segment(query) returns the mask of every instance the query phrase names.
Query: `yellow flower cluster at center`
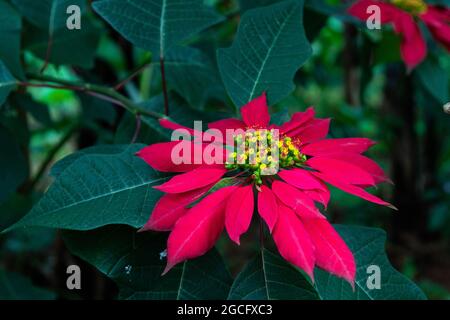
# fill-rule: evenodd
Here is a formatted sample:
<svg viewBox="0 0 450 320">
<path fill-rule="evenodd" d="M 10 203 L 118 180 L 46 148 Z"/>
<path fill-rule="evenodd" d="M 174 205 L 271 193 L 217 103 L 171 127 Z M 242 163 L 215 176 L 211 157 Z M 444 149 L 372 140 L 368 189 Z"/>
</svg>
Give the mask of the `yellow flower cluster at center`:
<svg viewBox="0 0 450 320">
<path fill-rule="evenodd" d="M 239 170 L 247 172 L 254 180 L 257 185 L 262 184 L 262 176 L 266 176 L 275 175 L 280 168 L 284 168 L 297 166 L 301 166 L 306 160 L 306 156 L 302 154 L 295 145 L 290 137 L 282 137 L 281 139 L 275 134 L 273 130 L 248 130 L 247 132 L 234 135 L 234 151 L 229 153 L 226 168 L 229 170 Z"/>
</svg>

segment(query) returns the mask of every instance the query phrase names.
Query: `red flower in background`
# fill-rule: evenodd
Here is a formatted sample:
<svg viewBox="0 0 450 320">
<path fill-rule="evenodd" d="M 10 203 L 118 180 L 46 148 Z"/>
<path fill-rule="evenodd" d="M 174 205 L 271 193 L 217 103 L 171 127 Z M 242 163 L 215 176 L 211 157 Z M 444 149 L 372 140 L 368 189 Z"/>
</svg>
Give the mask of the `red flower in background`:
<svg viewBox="0 0 450 320">
<path fill-rule="evenodd" d="M 313 270 L 316 266 L 345 279 L 353 285 L 356 269 L 352 252 L 317 207 L 315 202 L 327 206 L 330 196 L 326 182 L 346 192 L 381 205 L 390 206 L 390 204 L 367 192 L 365 188 L 388 180 L 383 171 L 375 162 L 361 154 L 375 143 L 365 138 L 326 139 L 330 120 L 315 118 L 314 108 L 295 113 L 289 121 L 280 126 L 269 125 L 270 119 L 265 94 L 250 102 L 241 109 L 242 119 L 226 119 L 211 123 L 209 127 L 223 132 L 227 129 L 254 129 L 249 133 L 237 135 L 234 141 L 253 141 L 271 138 L 270 134 L 264 136 L 263 129 L 278 129 L 279 134 L 278 147 L 279 171 L 271 175 L 260 174 L 269 165 L 260 160 L 264 157 L 270 160 L 273 155 L 267 150 L 254 150 L 250 148 L 241 156 L 245 161 L 240 164 L 174 164 L 171 160 L 172 151 L 181 144 L 196 144 L 190 141 L 176 141 L 154 144 L 142 149 L 138 155 L 156 170 L 166 172 L 180 172 L 167 182 L 155 188 L 165 193 L 156 205 L 150 218 L 142 230 L 171 231 L 168 241 L 167 254 L 168 261 L 164 274 L 178 263 L 204 254 L 212 248 L 225 227 L 230 238 L 239 245 L 240 236 L 249 228 L 255 207 L 270 230 L 280 254 L 288 261 L 302 269 L 313 279 Z M 232 183 L 225 187 L 209 190 L 224 177 L 229 177 Z M 161 120 L 161 125 L 172 130 L 183 127 L 167 120 Z M 220 157 L 237 157 L 235 153 L 228 150 L 224 143 Z M 258 155 L 256 164 L 251 164 L 245 159 L 254 153 Z M 200 144 L 200 150 L 208 149 L 208 144 Z M 193 135 L 198 134 L 194 130 L 186 128 Z"/>
<path fill-rule="evenodd" d="M 401 55 L 403 60 L 410 70 L 417 65 L 426 57 L 427 49 L 425 40 L 417 23 L 416 19 L 422 20 L 431 32 L 435 39 L 443 45 L 450 52 L 450 9 L 427 4 L 421 0 L 395 0 L 391 1 L 367 0 L 359 0 L 350 7 L 348 11 L 352 15 L 366 22 L 371 13 L 367 13 L 367 8 L 372 5 L 380 6 L 381 18 L 381 24 L 392 24 L 396 33 L 400 34 L 402 38 L 401 49 Z"/>
</svg>

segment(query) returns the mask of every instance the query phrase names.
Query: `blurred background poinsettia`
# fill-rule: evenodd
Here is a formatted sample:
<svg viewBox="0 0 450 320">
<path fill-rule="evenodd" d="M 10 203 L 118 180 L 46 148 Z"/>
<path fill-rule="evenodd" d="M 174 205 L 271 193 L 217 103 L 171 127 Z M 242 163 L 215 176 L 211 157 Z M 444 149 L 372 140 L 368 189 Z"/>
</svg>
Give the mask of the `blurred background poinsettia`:
<svg viewBox="0 0 450 320">
<path fill-rule="evenodd" d="M 391 265 L 408 279 L 412 280 L 429 299 L 450 299 L 450 137 L 449 91 L 450 57 L 442 39 L 436 38 L 436 30 L 418 16 L 412 18 L 426 44 L 426 53 L 411 66 L 402 54 L 403 34 L 391 23 L 382 24 L 381 30 L 369 30 L 357 15 L 349 13 L 348 8 L 359 1 L 321 0 L 223 0 L 187 1 L 183 8 L 169 4 L 165 29 L 161 31 L 161 0 L 129 1 L 129 7 L 120 0 L 74 1 L 81 9 L 81 30 L 66 29 L 67 1 L 47 0 L 39 7 L 31 0 L 0 0 L 0 138 L 2 149 L 0 160 L 0 230 L 8 230 L 0 234 L 0 299 L 114 299 L 118 296 L 126 298 L 155 298 L 155 288 L 168 288 L 181 277 L 181 267 L 158 280 L 164 267 L 166 234 L 136 234 L 150 216 L 154 203 L 149 200 L 161 195 L 150 191 L 152 184 L 142 184 L 151 178 L 156 186 L 164 181 L 133 155 L 145 145 L 169 140 L 170 132 L 160 127 L 156 118 L 167 113 L 171 119 L 191 128 L 194 120 L 212 121 L 236 116 L 242 105 L 266 90 L 273 122 L 283 123 L 295 112 L 314 106 L 317 117 L 332 119 L 329 138 L 364 137 L 377 141 L 367 154 L 381 165 L 394 184 L 381 184 L 371 192 L 395 205 L 398 211 L 372 204 L 333 188 L 331 200 L 325 213 L 331 223 L 343 225 L 336 230 L 357 249 L 356 240 L 385 248 Z M 260 226 L 256 219 L 237 247 L 224 235 L 219 240 L 213 253 L 192 262 L 229 270 L 221 280 L 229 286 L 215 291 L 216 297 L 240 298 L 244 294 L 236 289 L 237 275 L 243 276 L 252 268 L 258 269 L 259 260 L 254 260 L 260 249 Z M 411 1 L 404 0 L 402 5 L 431 6 L 443 10 L 442 28 L 449 30 L 450 0 Z M 83 269 L 82 290 L 68 290 L 66 267 L 74 263 Z M 388 240 L 372 229 L 353 234 L 354 225 L 384 229 Z M 268 252 L 259 253 L 277 261 L 276 250 L 269 238 L 265 242 Z M 316 289 L 322 293 L 321 280 L 327 277 L 324 273 L 317 276 Z M 224 265 L 216 266 L 217 254 L 221 256 Z M 155 254 L 145 254 L 149 242 Z M 379 1 L 399 6 L 401 1 Z M 156 264 L 158 272 L 148 271 Z M 134 18 L 127 21 L 120 13 Z"/>
</svg>

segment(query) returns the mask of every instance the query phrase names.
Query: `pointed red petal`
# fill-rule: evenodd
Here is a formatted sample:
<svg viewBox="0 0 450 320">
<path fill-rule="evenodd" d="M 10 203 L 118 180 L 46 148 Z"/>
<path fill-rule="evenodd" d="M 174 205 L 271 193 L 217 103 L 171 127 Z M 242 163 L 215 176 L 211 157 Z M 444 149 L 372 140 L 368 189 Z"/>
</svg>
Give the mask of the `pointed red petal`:
<svg viewBox="0 0 450 320">
<path fill-rule="evenodd" d="M 345 184 L 331 177 L 322 174 L 315 171 L 314 175 L 326 182 L 342 190 L 343 191 L 361 198 L 374 203 L 390 207 L 393 209 L 397 209 L 393 205 L 369 193 L 360 187 L 352 185 Z"/>
<path fill-rule="evenodd" d="M 156 204 L 148 221 L 140 231 L 154 230 L 155 231 L 167 231 L 171 230 L 179 218 L 185 214 L 189 210 L 187 206 L 203 196 L 213 185 L 208 185 L 208 186 L 185 193 L 173 194 L 166 194 L 162 196 Z"/>
<path fill-rule="evenodd" d="M 354 287 L 356 268 L 355 261 L 352 253 L 343 240 L 328 221 L 321 219 L 308 219 L 303 220 L 303 224 L 307 231 L 312 241 L 315 248 L 316 265 L 325 270 L 333 274 L 346 280 Z"/>
<path fill-rule="evenodd" d="M 279 199 L 287 206 L 292 209 L 302 218 L 317 218 L 326 219 L 315 206 L 314 202 L 306 194 L 294 187 L 286 183 L 279 181 L 274 181 L 272 185 L 272 190 L 277 197 Z"/>
<path fill-rule="evenodd" d="M 262 128 L 267 127 L 270 121 L 270 117 L 267 104 L 266 98 L 266 94 L 264 92 L 262 95 L 254 99 L 241 108 L 241 112 L 242 118 L 245 123 L 248 127 L 258 128 Z"/>
<path fill-rule="evenodd" d="M 306 273 L 314 283 L 314 273 L 313 273 L 315 262 L 314 248 L 309 236 L 298 216 L 289 208 L 283 205 L 279 206 L 279 216 L 273 232 L 273 238 L 278 250 L 283 258 L 306 272 Z"/>
<path fill-rule="evenodd" d="M 309 143 L 326 138 L 329 130 L 330 119 L 314 119 L 301 128 L 290 133 L 290 136 L 295 139 L 299 139 L 301 144 L 305 144 Z"/>
<path fill-rule="evenodd" d="M 330 199 L 330 193 L 326 185 L 324 189 L 306 190 L 303 191 L 306 195 L 314 201 L 322 204 L 325 208 L 326 209 L 328 205 L 328 203 Z"/>
<path fill-rule="evenodd" d="M 375 142 L 369 139 L 365 138 L 339 138 L 337 139 L 327 139 L 315 142 L 307 145 L 302 148 L 301 152 L 307 155 L 314 156 L 324 156 L 329 154 L 338 152 L 347 153 L 347 152 L 354 153 L 362 153 L 375 144 Z"/>
<path fill-rule="evenodd" d="M 239 245 L 240 243 L 240 236 L 247 231 L 250 225 L 254 208 L 253 188 L 250 184 L 249 186 L 239 187 L 234 191 L 227 201 L 225 221 L 225 226 L 231 240 L 232 240 Z"/>
<path fill-rule="evenodd" d="M 224 227 L 225 211 L 225 207 L 226 201 L 230 194 L 235 190 L 236 186 L 231 186 L 220 189 L 209 195 L 187 212 L 184 216 L 179 219 L 169 237 L 167 251 L 167 265 L 163 273 L 167 273 L 172 267 L 181 262 L 190 259 L 203 255 L 212 248 L 219 237 Z"/>
<path fill-rule="evenodd" d="M 428 10 L 423 14 L 419 16 L 425 23 L 430 30 L 433 35 L 435 39 L 444 45 L 449 52 L 450 50 L 450 9 L 439 8 L 435 6 L 428 5 Z"/>
<path fill-rule="evenodd" d="M 339 153 L 330 154 L 326 157 L 335 159 L 342 160 L 351 164 L 357 166 L 368 173 L 372 176 L 376 184 L 383 182 L 391 182 L 389 178 L 385 174 L 382 168 L 374 161 L 362 155 L 358 154 L 354 154 L 338 152 Z"/>
<path fill-rule="evenodd" d="M 222 176 L 226 173 L 226 169 L 219 169 L 199 168 L 186 173 L 177 175 L 172 178 L 168 181 L 161 185 L 153 187 L 156 189 L 166 193 L 182 193 L 201 188 L 219 181 Z"/>
<path fill-rule="evenodd" d="M 195 132 L 194 129 L 184 126 L 170 120 L 166 119 L 159 119 L 159 123 L 162 127 L 167 129 L 174 130 L 183 129 L 187 131 L 192 135 L 194 135 Z"/>
<path fill-rule="evenodd" d="M 370 174 L 359 167 L 347 162 L 340 160 L 324 157 L 314 157 L 308 160 L 307 160 L 306 164 L 315 169 L 319 171 L 324 175 L 328 176 L 338 181 L 340 181 L 346 184 L 375 185 L 374 178 Z"/>
<path fill-rule="evenodd" d="M 278 176 L 282 179 L 289 184 L 302 190 L 323 189 L 324 187 L 321 181 L 312 175 L 309 171 L 303 169 L 295 168 L 290 170 L 283 170 L 278 172 Z"/>
<path fill-rule="evenodd" d="M 208 124 L 208 128 L 212 129 L 216 129 L 220 131 L 221 131 L 224 140 L 227 138 L 226 131 L 228 129 L 234 129 L 232 130 L 240 129 L 244 129 L 246 124 L 242 121 L 237 119 L 231 118 L 228 119 L 218 120 L 219 121 L 212 122 Z"/>
<path fill-rule="evenodd" d="M 209 145 L 205 143 L 198 144 L 191 141 L 182 140 L 180 141 L 176 141 L 152 144 L 152 145 L 145 147 L 135 154 L 142 159 L 154 169 L 163 172 L 186 172 L 197 168 L 206 166 L 209 167 L 223 167 L 224 159 L 226 159 L 226 153 L 223 148 L 218 147 L 215 149 L 222 153 L 220 156 L 223 159 L 222 164 L 214 164 L 213 161 L 205 156 L 199 161 L 195 161 L 194 156 L 197 149 L 199 149 L 200 157 L 202 157 L 204 151 Z M 190 154 L 186 156 L 186 159 L 185 163 L 175 164 L 172 157 L 184 156 L 183 155 L 184 150 L 190 150 Z M 177 153 L 173 155 L 172 152 L 175 150 L 182 150 L 181 154 Z M 206 164 L 208 163 L 213 163 L 213 164 Z"/>
<path fill-rule="evenodd" d="M 278 218 L 278 205 L 275 196 L 268 186 L 262 185 L 261 190 L 258 194 L 258 211 L 260 215 L 264 220 L 268 226 L 271 233 Z"/>
<path fill-rule="evenodd" d="M 313 107 L 309 107 L 305 112 L 297 112 L 293 114 L 291 120 L 281 125 L 280 129 L 280 133 L 283 134 L 288 135 L 290 136 L 293 131 L 298 130 L 302 126 L 313 119 L 315 114 L 314 108 Z"/>
<path fill-rule="evenodd" d="M 372 12 L 367 12 L 367 7 L 374 5 L 378 6 L 380 9 L 380 13 L 381 23 L 384 24 L 392 21 L 397 13 L 400 9 L 388 3 L 383 2 L 374 0 L 359 0 L 350 6 L 348 10 L 349 14 L 360 19 L 365 22 L 372 14 Z"/>
<path fill-rule="evenodd" d="M 395 31 L 402 35 L 401 50 L 401 55 L 404 62 L 405 62 L 409 69 L 412 69 L 420 63 L 426 57 L 427 49 L 425 40 L 419 27 L 414 20 L 413 16 L 407 13 L 403 12 L 398 12 L 393 22 Z"/>
</svg>

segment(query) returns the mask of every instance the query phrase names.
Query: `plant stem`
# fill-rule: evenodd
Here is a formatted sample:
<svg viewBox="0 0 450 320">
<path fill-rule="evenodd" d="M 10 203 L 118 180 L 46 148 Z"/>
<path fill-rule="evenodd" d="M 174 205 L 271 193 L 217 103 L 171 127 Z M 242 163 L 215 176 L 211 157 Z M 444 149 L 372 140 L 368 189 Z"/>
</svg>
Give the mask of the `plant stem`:
<svg viewBox="0 0 450 320">
<path fill-rule="evenodd" d="M 165 73 L 164 56 L 161 55 L 160 60 L 161 77 L 162 81 L 162 85 L 164 100 L 164 113 L 167 117 L 169 114 L 169 108 L 168 97 L 166 80 Z"/>
<path fill-rule="evenodd" d="M 153 64 L 150 64 L 143 72 L 140 81 L 140 91 L 142 100 L 145 101 L 149 99 L 150 98 L 150 94 L 152 81 L 153 69 L 154 69 Z"/>
<path fill-rule="evenodd" d="M 77 125 L 72 126 L 68 131 L 62 138 L 48 153 L 45 159 L 41 164 L 35 176 L 31 181 L 26 187 L 26 191 L 28 191 L 32 190 L 42 177 L 53 160 L 57 153 L 68 141 L 76 131 L 79 127 L 77 123 Z"/>
<path fill-rule="evenodd" d="M 53 35 L 51 31 L 48 36 L 48 41 L 44 63 L 40 70 L 40 74 L 43 74 L 47 67 L 48 66 L 52 51 L 53 43 Z"/>
<path fill-rule="evenodd" d="M 83 92 L 120 105 L 135 115 L 138 114 L 145 115 L 157 119 L 166 118 L 166 116 L 157 112 L 152 111 L 145 109 L 128 98 L 119 93 L 113 88 L 87 83 L 81 83 L 68 80 L 60 79 L 48 76 L 32 74 L 28 76 L 32 79 L 39 81 L 56 83 L 57 84 L 41 83 L 19 82 L 18 85 L 32 87 L 45 87 L 57 89 L 65 89 Z"/>
<path fill-rule="evenodd" d="M 142 65 L 138 66 L 135 70 L 131 72 L 131 74 L 116 85 L 114 87 L 115 90 L 120 90 L 123 86 L 134 78 L 146 69 L 151 63 L 151 59 L 146 60 Z"/>
<path fill-rule="evenodd" d="M 136 126 L 134 134 L 132 139 L 130 143 L 132 144 L 136 142 L 137 138 L 139 137 L 141 126 L 141 118 L 140 114 L 136 114 Z"/>
</svg>

